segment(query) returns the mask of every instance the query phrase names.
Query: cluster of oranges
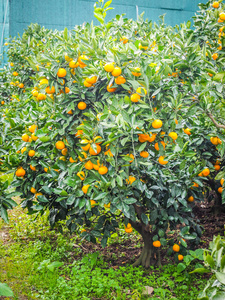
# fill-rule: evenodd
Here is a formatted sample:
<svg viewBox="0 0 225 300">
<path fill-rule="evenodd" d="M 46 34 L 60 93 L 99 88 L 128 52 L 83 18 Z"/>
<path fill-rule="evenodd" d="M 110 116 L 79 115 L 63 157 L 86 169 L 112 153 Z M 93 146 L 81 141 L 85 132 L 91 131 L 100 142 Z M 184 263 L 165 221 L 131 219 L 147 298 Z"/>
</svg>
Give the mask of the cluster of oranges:
<svg viewBox="0 0 225 300">
<path fill-rule="evenodd" d="M 161 246 L 161 242 L 158 240 L 154 241 L 153 242 L 153 246 L 156 248 L 160 248 Z M 174 244 L 173 247 L 173 251 L 177 253 L 180 251 L 180 246 L 178 244 Z M 178 260 L 181 261 L 183 260 L 184 256 L 180 254 L 178 254 Z"/>
</svg>

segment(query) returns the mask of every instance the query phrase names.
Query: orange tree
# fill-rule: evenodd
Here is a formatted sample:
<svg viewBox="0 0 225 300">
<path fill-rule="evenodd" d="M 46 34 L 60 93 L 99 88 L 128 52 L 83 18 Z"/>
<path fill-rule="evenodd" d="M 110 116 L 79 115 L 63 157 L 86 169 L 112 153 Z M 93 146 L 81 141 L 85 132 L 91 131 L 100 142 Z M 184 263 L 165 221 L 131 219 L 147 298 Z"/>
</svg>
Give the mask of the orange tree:
<svg viewBox="0 0 225 300">
<path fill-rule="evenodd" d="M 205 76 L 201 78 L 201 83 L 195 86 L 195 92 L 197 91 L 198 97 L 195 98 L 198 103 L 198 108 L 206 118 L 203 123 L 204 124 L 208 123 L 208 127 L 212 125 L 207 121 L 210 120 L 212 121 L 216 129 L 211 136 L 210 141 L 204 141 L 201 148 L 202 154 L 209 152 L 211 154 L 210 161 L 213 165 L 214 171 L 205 182 L 206 197 L 210 200 L 215 200 L 215 204 L 214 208 L 217 213 L 221 210 L 225 200 L 225 195 L 223 191 L 224 163 L 224 153 L 225 149 L 222 143 L 225 128 L 224 119 L 225 114 L 224 105 L 224 81 L 225 77 L 224 66 L 225 61 L 224 56 L 225 37 L 224 34 L 224 13 L 225 9 L 223 1 L 209 1 L 205 4 L 199 4 L 200 12 L 194 16 L 194 26 L 193 39 L 199 43 L 203 53 Z"/>
<path fill-rule="evenodd" d="M 175 252 L 178 259 L 186 253 L 186 240 L 198 240 L 202 229 L 194 221 L 192 210 L 193 201 L 204 199 L 200 188 L 214 169 L 211 160 L 213 154 L 205 150 L 211 139 L 217 132 L 206 119 L 204 114 L 207 108 L 202 92 L 209 83 L 205 55 L 197 40 L 193 40 L 193 31 L 184 24 L 177 28 L 165 26 L 163 21 L 158 25 L 145 21 L 141 16 L 137 22 L 118 16 L 106 24 L 104 20 L 110 1 L 105 4 L 101 1 L 95 4 L 95 15 L 100 22 L 100 27 L 89 24 L 78 26 L 73 31 L 55 32 L 53 38 L 49 36 L 44 47 L 38 52 L 30 51 L 25 37 L 22 48 L 27 54 L 26 64 L 22 73 L 23 60 L 17 55 L 17 64 L 9 71 L 8 82 L 16 71 L 19 83 L 25 84 L 20 92 L 20 86 L 11 85 L 15 96 L 2 111 L 1 122 L 7 130 L 6 141 L 2 145 L 7 154 L 3 155 L 3 167 L 15 169 L 15 178 L 12 185 L 23 199 L 23 206 L 28 208 L 29 213 L 43 212 L 48 209 L 51 226 L 63 218 L 71 231 L 85 229 L 82 234 L 87 240 L 95 242 L 97 238 L 101 240 L 101 245 L 105 246 L 110 235 L 123 221 L 126 232 L 131 232 L 133 228 L 142 235 L 144 243 L 142 254 L 135 264 L 148 267 L 156 258 L 160 264 L 160 245 L 168 246 L 170 252 Z M 179 230 L 175 239 L 167 240 L 167 230 L 176 230 L 179 224 Z M 16 49 L 15 42 L 11 43 L 9 51 Z M 37 44 L 31 30 L 29 35 L 33 36 L 33 45 Z M 9 57 L 13 64 L 14 55 Z"/>
</svg>

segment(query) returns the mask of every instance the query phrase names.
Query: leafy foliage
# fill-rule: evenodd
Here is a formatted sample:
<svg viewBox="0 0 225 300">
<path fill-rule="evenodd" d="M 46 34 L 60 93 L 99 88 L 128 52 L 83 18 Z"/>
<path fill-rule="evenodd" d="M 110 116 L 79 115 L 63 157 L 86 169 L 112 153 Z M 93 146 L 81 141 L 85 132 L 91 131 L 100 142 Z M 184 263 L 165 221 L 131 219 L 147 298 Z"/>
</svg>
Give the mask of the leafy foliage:
<svg viewBox="0 0 225 300">
<path fill-rule="evenodd" d="M 3 85 L 8 91 L 1 109 L 3 113 L 0 120 L 3 130 L 0 142 L 2 146 L 3 168 L 16 170 L 12 186 L 23 198 L 23 205 L 30 214 L 48 211 L 51 227 L 60 220 L 65 220 L 69 230 L 79 232 L 81 225 L 85 228 L 81 236 L 94 243 L 99 238 L 103 247 L 121 222 L 134 228 L 142 235 L 149 252 L 143 253 L 141 264 L 149 266 L 154 251 L 160 262 L 160 254 L 152 245 L 152 241 L 160 241 L 160 245 L 172 247 L 175 242 L 180 243 L 180 250 L 185 256 L 187 244 L 182 239 L 198 242 L 201 235 L 201 227 L 194 222 L 191 202 L 204 200 L 201 187 L 207 188 L 209 178 L 213 178 L 216 171 L 213 166 L 214 160 L 223 161 L 225 148 L 222 134 L 212 122 L 221 125 L 223 116 L 224 98 L 223 83 L 217 78 L 223 67 L 223 44 L 218 64 L 212 55 L 214 44 L 208 47 L 200 35 L 200 19 L 206 14 L 212 17 L 204 34 L 211 33 L 210 26 L 223 37 L 222 25 L 213 21 L 211 0 L 195 19 L 195 30 L 190 29 L 189 24 L 182 24 L 173 28 L 162 23 L 154 24 L 140 16 L 138 22 L 117 16 L 108 23 L 104 22 L 105 14 L 111 2 L 98 1 L 93 12 L 102 25 L 85 24 L 70 31 L 66 29 L 62 32 L 47 30 L 36 24 L 31 24 L 22 37 L 11 41 L 8 52 L 11 68 L 3 74 L 7 79 Z M 178 240 L 167 242 L 167 229 L 175 230 L 181 224 Z M 219 137 L 217 145 L 213 146 L 209 138 Z M 5 203 L 1 215 L 7 221 Z M 214 116 L 221 112 L 216 123 Z"/>
</svg>

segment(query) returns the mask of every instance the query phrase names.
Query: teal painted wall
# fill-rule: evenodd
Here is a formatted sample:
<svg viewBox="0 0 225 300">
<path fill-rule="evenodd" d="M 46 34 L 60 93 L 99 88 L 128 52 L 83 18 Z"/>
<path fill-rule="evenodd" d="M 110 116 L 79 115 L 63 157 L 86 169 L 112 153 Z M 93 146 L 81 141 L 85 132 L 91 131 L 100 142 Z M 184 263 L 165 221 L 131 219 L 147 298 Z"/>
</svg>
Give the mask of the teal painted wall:
<svg viewBox="0 0 225 300">
<path fill-rule="evenodd" d="M 49 0 L 45 1 L 31 0 L 10 0 L 10 35 L 15 36 L 19 31 L 20 35 L 26 27 L 32 22 L 37 23 L 48 28 L 57 29 L 61 30 L 65 27 L 72 29 L 74 25 L 81 24 L 85 22 L 90 22 L 95 19 L 93 16 L 93 6 L 96 0 Z M 166 13 L 165 22 L 173 26 L 188 20 L 192 17 L 197 10 L 199 2 L 206 2 L 206 0 L 202 1 L 198 0 L 129 0 L 113 0 L 111 6 L 116 9 L 108 11 L 107 20 L 111 19 L 117 14 L 121 14 L 125 13 L 128 18 L 136 19 L 137 13 L 137 7 L 139 14 L 145 11 L 145 17 L 154 21 L 157 21 L 159 16 Z"/>
<path fill-rule="evenodd" d="M 38 23 L 46 28 L 62 30 L 66 27 L 71 30 L 76 25 L 94 20 L 94 24 L 98 24 L 93 15 L 93 6 L 96 0 L 13 0 L 8 0 L 9 4 L 6 16 L 7 15 L 4 32 L 4 38 L 10 36 L 15 37 L 18 33 L 22 35 L 23 31 L 31 23 Z M 109 20 L 119 14 L 126 14 L 126 17 L 136 19 L 137 17 L 137 13 L 140 14 L 145 10 L 145 18 L 148 18 L 149 20 L 158 21 L 160 15 L 166 14 L 165 19 L 166 23 L 173 26 L 182 22 L 190 20 L 191 18 L 198 9 L 198 3 L 201 2 L 207 3 L 207 0 L 153 0 L 113 0 L 111 5 L 115 9 L 108 11 L 107 20 Z M 6 6 L 7 0 L 0 0 L 0 34 L 2 33 L 4 18 L 6 10 Z"/>
<path fill-rule="evenodd" d="M 1 62 L 5 63 L 7 59 L 5 52 L 4 54 L 3 52 L 6 47 L 4 46 L 5 40 L 5 39 L 9 37 L 9 4 L 10 6 L 9 0 L 0 0 L 0 64 L 1 66 Z"/>
</svg>

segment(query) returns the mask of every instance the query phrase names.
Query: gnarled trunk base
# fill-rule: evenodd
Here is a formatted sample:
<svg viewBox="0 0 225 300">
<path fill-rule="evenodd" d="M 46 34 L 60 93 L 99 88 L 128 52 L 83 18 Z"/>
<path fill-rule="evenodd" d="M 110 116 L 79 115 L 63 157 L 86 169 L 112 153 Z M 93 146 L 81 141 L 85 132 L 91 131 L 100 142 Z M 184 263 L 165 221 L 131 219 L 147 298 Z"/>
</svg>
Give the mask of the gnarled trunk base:
<svg viewBox="0 0 225 300">
<path fill-rule="evenodd" d="M 157 248 L 153 247 L 153 243 L 152 236 L 150 233 L 151 232 L 142 231 L 141 235 L 142 235 L 144 242 L 144 246 L 141 253 L 140 257 L 134 262 L 133 266 L 135 267 L 140 265 L 144 267 L 144 268 L 148 268 L 152 265 L 156 265 L 161 266 L 161 259 L 160 252 L 159 248 Z"/>
</svg>

